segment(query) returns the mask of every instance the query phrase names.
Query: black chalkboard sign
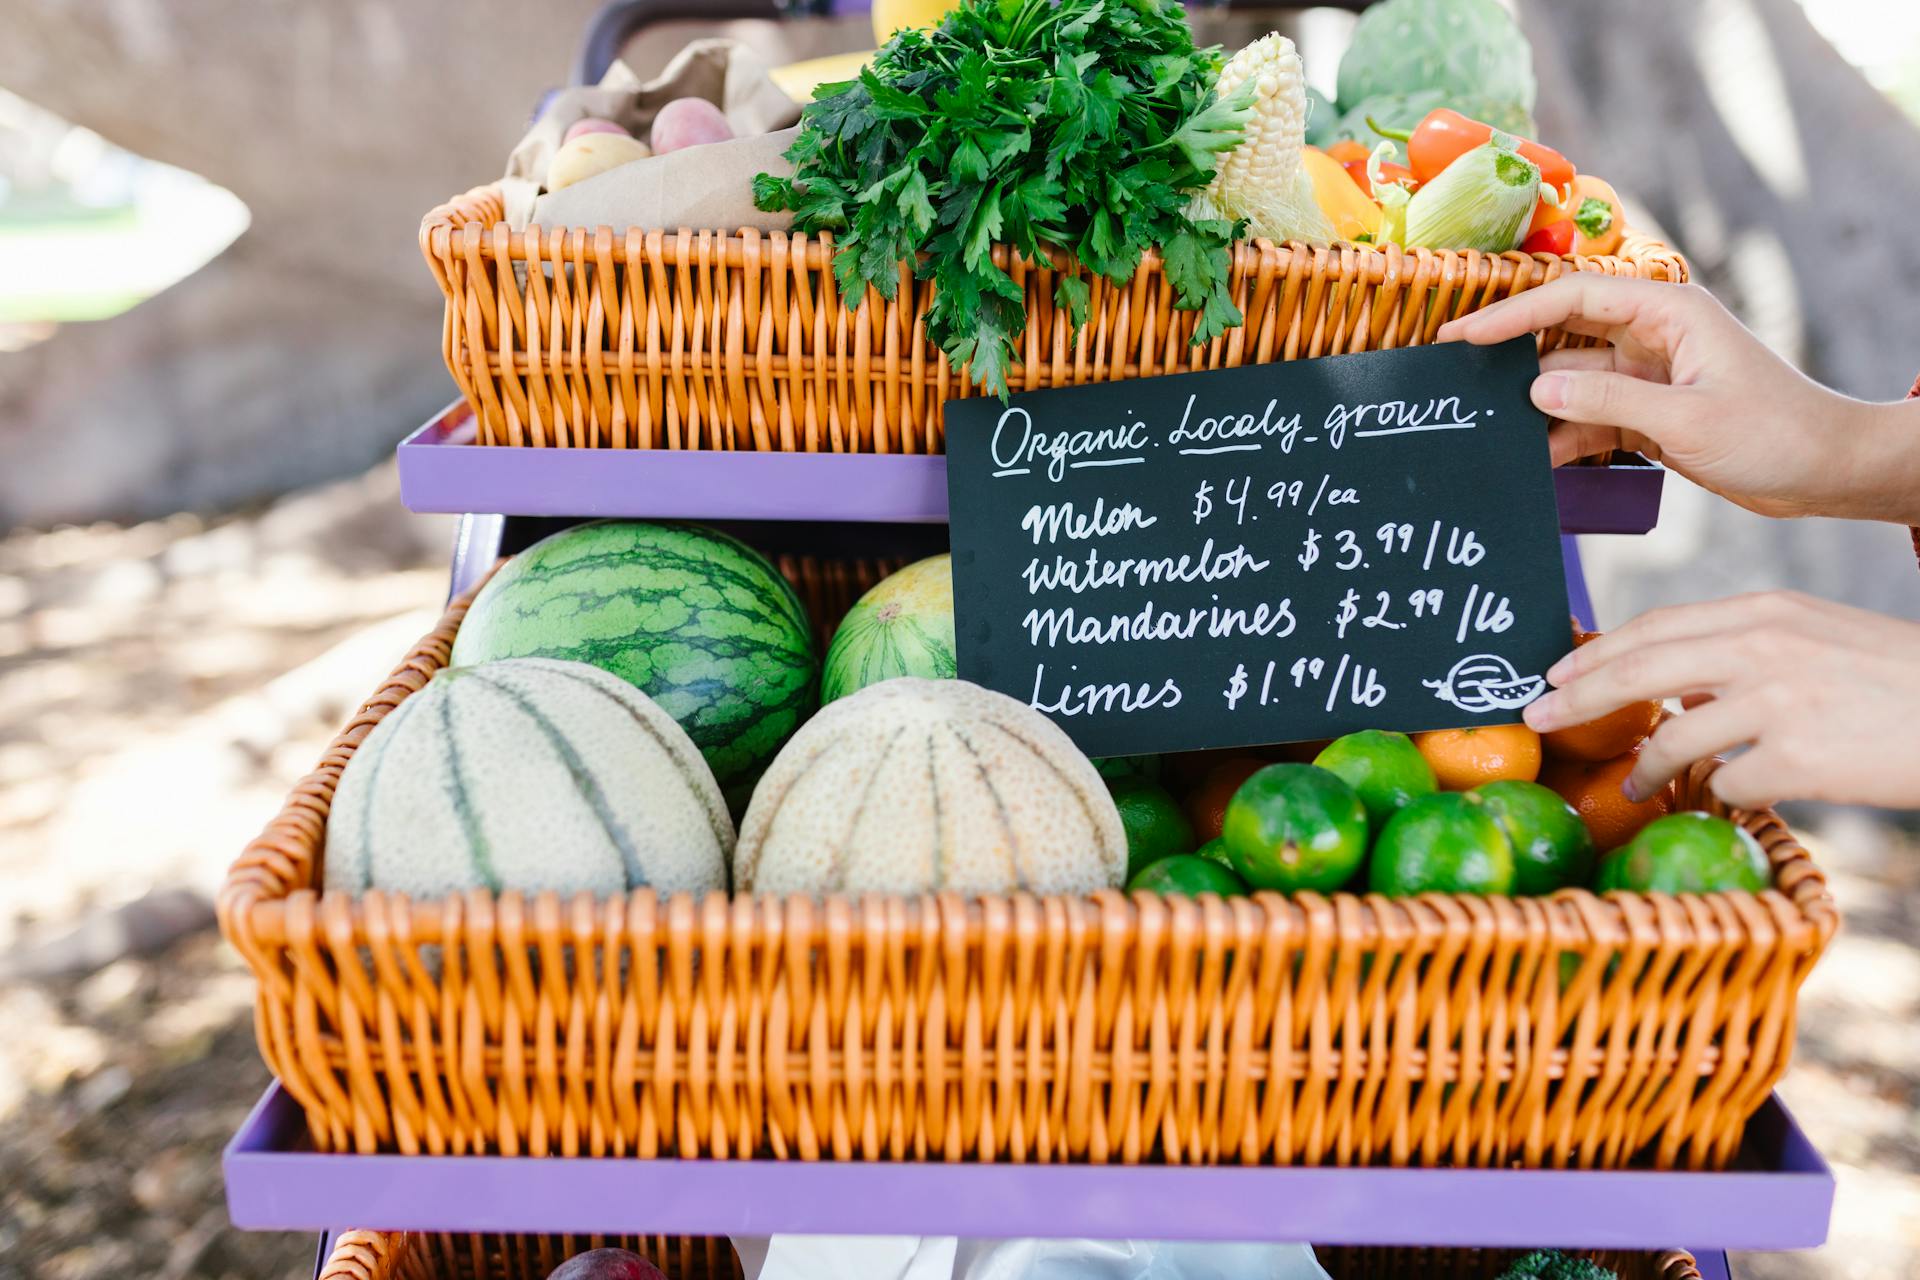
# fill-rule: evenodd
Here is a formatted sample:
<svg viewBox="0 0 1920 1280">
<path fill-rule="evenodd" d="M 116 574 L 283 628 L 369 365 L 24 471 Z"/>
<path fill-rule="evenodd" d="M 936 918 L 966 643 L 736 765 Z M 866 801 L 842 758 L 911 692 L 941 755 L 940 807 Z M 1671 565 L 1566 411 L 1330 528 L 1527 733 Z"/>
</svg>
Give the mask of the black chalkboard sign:
<svg viewBox="0 0 1920 1280">
<path fill-rule="evenodd" d="M 1541 673 L 1569 648 L 1569 612 L 1543 418 L 1527 397 L 1539 364 L 1530 338 L 1492 347 L 1449 344 L 1238 368 L 947 402 L 946 424 L 959 674 L 1045 711 L 1090 755 L 1104 756 L 1315 739 L 1368 727 L 1416 730 L 1509 722 L 1543 689 Z"/>
</svg>

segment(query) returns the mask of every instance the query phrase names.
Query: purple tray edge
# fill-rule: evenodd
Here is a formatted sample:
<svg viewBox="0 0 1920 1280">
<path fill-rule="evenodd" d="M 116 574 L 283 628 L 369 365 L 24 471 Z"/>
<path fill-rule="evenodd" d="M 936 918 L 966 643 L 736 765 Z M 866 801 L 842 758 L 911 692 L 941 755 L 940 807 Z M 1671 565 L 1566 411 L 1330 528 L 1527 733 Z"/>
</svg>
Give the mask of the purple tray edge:
<svg viewBox="0 0 1920 1280">
<path fill-rule="evenodd" d="M 472 445 L 472 414 L 458 401 L 405 439 L 397 449 L 403 503 L 414 512 L 543 516 L 940 523 L 948 519 L 945 455 L 905 455 L 651 450 L 494 448 Z M 1658 521 L 1664 469 L 1645 465 L 1560 468 L 1554 475 L 1564 533 L 1645 533 Z"/>
<path fill-rule="evenodd" d="M 1329 1244 L 1663 1248 L 1684 1239 L 1729 1249 L 1780 1250 L 1816 1247 L 1826 1239 L 1834 1188 L 1832 1172 L 1776 1100 L 1755 1118 L 1748 1137 L 1776 1157 L 1762 1172 L 1686 1173 L 1489 1170 L 1149 1167 L 323 1155 L 297 1149 L 305 1130 L 296 1103 L 274 1084 L 222 1155 L 230 1219 L 242 1229 L 323 1230 L 348 1222 L 362 1228 L 489 1232 L 631 1232 L 704 1235 L 863 1234 L 1314 1241 Z"/>
</svg>

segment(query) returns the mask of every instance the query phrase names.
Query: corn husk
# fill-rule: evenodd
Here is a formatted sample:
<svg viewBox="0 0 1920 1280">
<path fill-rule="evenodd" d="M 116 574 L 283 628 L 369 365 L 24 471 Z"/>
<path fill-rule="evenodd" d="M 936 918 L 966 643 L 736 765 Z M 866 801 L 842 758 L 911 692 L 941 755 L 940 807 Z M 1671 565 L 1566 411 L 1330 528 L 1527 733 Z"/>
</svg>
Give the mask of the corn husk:
<svg viewBox="0 0 1920 1280">
<path fill-rule="evenodd" d="M 1518 153 L 1511 138 L 1496 132 L 1491 140 L 1464 153 L 1416 191 L 1406 203 L 1404 245 L 1409 248 L 1472 249 L 1493 253 L 1507 252 L 1520 244 L 1541 190 L 1540 169 Z"/>
</svg>

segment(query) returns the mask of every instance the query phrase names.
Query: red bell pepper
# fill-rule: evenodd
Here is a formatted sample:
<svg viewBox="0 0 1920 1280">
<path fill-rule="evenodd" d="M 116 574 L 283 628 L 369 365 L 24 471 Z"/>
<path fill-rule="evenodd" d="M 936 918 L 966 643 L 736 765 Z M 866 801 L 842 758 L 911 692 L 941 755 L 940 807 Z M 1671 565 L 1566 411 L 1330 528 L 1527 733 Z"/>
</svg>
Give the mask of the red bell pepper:
<svg viewBox="0 0 1920 1280">
<path fill-rule="evenodd" d="M 1521 252 L 1529 254 L 1545 254 L 1564 257 L 1572 252 L 1576 237 L 1576 228 L 1573 220 L 1563 219 L 1540 228 L 1527 236 L 1519 246 Z"/>
</svg>

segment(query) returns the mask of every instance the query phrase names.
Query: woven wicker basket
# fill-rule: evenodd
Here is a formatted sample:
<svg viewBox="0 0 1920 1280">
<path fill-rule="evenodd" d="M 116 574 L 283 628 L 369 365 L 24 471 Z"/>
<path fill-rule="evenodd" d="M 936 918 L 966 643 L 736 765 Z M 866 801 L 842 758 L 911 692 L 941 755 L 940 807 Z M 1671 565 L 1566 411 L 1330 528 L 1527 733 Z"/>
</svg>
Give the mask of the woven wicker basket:
<svg viewBox="0 0 1920 1280">
<path fill-rule="evenodd" d="M 320 1280 L 543 1280 L 565 1257 L 608 1245 L 627 1248 L 653 1260 L 670 1280 L 739 1280 L 740 1265 L 726 1239 L 709 1237 L 492 1236 L 352 1231 L 339 1236 L 320 1272 Z M 1336 1280 L 1492 1280 L 1517 1254 L 1510 1252 L 1465 1249 L 1323 1248 L 1316 1251 L 1323 1267 Z M 1628 1280 L 1701 1280 L 1694 1258 L 1684 1252 L 1580 1251 Z"/>
<path fill-rule="evenodd" d="M 223 929 L 259 978 L 257 1033 L 266 1061 L 302 1108 L 321 1151 L 1205 1163 L 1722 1167 L 1788 1061 L 1798 988 L 1837 924 L 1821 875 L 1775 815 L 1736 813 L 1773 860 L 1774 892 L 1676 898 L 1567 892 L 1550 899 L 1258 894 L 1229 902 L 1123 896 L 825 900 L 634 895 L 602 901 L 477 892 L 440 902 L 318 893 L 327 810 L 341 771 L 368 730 L 444 665 L 470 596 L 459 600 L 351 722 L 229 874 L 219 901 Z M 781 562 L 822 626 L 834 621 L 885 566 Z M 1683 780 L 1683 802 L 1716 811 L 1705 763 Z M 1582 959 L 1563 991 L 1560 956 Z"/>
<path fill-rule="evenodd" d="M 649 1258 L 672 1280 L 740 1280 L 742 1269 L 729 1241 L 723 1237 L 535 1235 L 480 1235 L 403 1232 L 351 1231 L 340 1233 L 319 1272 L 319 1280 L 544 1280 L 563 1260 L 596 1247 L 623 1247 Z M 1649 1273 L 1650 1280 L 1686 1280 L 1681 1274 Z"/>
<path fill-rule="evenodd" d="M 944 401 L 977 393 L 924 337 L 931 284 L 913 281 L 904 264 L 893 303 L 870 291 L 856 312 L 844 306 L 831 276 L 832 237 L 781 234 L 507 227 L 500 190 L 480 187 L 429 212 L 420 227 L 421 248 L 446 297 L 443 355 L 479 420 L 479 442 L 498 445 L 920 453 L 941 451 Z M 1669 281 L 1686 280 L 1685 260 L 1662 244 L 1630 235 L 1618 256 L 1584 258 L 1243 243 L 1234 252 L 1231 289 L 1246 323 L 1199 348 L 1189 345 L 1197 315 L 1172 308 L 1173 293 L 1151 255 L 1123 287 L 1092 278 L 1092 318 L 1076 332 L 1052 302 L 1057 265 L 1014 261 L 1009 269 L 1027 293 L 1028 322 L 1011 388 L 1024 390 L 1428 343 L 1442 322 L 1575 269 Z M 1541 335 L 1545 348 L 1592 342 L 1557 329 Z M 994 261 L 1009 267 L 1004 245 Z"/>
</svg>

